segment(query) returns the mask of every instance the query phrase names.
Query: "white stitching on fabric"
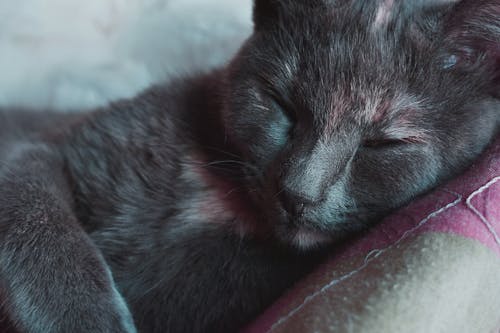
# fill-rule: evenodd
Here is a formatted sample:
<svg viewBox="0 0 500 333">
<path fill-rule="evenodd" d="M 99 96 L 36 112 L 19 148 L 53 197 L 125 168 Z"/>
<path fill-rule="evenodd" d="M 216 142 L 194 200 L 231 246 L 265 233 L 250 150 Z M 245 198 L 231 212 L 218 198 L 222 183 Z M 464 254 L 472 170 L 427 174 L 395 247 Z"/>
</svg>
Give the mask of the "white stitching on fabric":
<svg viewBox="0 0 500 333">
<path fill-rule="evenodd" d="M 467 198 L 466 203 L 467 207 L 475 213 L 486 227 L 493 237 L 496 242 L 500 248 L 500 238 L 498 234 L 493 227 L 492 223 L 486 219 L 486 218 L 472 203 L 473 198 L 482 193 L 488 189 L 500 180 L 500 176 L 494 178 L 486 184 L 474 192 Z"/>
<path fill-rule="evenodd" d="M 331 281 L 320 289 L 304 298 L 303 302 L 276 321 L 266 333 L 269 333 L 273 331 L 293 316 L 312 300 L 332 287 L 358 273 L 368 266 L 372 261 L 391 248 L 399 244 L 407 238 L 411 234 L 419 229 L 431 219 L 452 208 L 462 202 L 463 196 L 452 191 L 444 190 L 457 196 L 456 200 L 431 213 L 425 218 L 419 222 L 416 226 L 411 229 L 406 231 L 397 241 L 383 249 L 376 249 L 369 252 L 366 256 L 362 265 L 356 269 L 338 278 Z"/>
</svg>

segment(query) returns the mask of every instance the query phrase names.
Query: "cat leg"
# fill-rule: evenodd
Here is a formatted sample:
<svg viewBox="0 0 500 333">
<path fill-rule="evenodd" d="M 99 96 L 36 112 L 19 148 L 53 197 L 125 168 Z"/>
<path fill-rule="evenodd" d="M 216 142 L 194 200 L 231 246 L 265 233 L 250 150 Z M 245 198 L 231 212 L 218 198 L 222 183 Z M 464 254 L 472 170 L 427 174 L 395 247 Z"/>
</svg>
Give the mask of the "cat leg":
<svg viewBox="0 0 500 333">
<path fill-rule="evenodd" d="M 4 157 L 0 167 L 0 294 L 4 299 L 0 300 L 10 319 L 20 331 L 32 333 L 75 333 L 136 332 L 131 315 L 123 298 L 115 288 L 111 273 L 99 251 L 78 223 L 72 211 L 71 192 L 64 175 L 61 160 L 46 147 L 24 144 L 3 152 Z"/>
</svg>

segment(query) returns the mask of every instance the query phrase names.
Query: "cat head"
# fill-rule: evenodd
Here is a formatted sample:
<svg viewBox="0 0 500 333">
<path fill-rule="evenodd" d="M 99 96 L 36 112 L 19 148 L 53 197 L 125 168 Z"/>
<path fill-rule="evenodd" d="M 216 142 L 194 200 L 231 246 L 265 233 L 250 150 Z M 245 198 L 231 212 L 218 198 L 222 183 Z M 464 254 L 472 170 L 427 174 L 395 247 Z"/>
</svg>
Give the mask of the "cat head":
<svg viewBox="0 0 500 333">
<path fill-rule="evenodd" d="M 226 103 L 223 116 L 226 135 L 247 164 L 253 165 L 246 181 L 249 188 L 257 188 L 254 200 L 266 213 L 266 222 L 280 239 L 305 248 L 318 240 L 335 239 L 362 228 L 390 210 L 400 206 L 461 170 L 483 149 L 498 128 L 499 101 L 494 96 L 498 92 L 500 33 L 500 1 L 413 1 L 255 0 L 254 5 L 255 31 L 228 67 Z"/>
</svg>

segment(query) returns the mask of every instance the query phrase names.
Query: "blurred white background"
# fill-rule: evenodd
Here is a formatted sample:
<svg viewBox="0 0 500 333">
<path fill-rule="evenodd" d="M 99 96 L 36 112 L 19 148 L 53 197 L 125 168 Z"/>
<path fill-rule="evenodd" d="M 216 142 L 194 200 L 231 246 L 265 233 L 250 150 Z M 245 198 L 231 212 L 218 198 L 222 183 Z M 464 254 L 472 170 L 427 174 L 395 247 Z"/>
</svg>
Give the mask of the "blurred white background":
<svg viewBox="0 0 500 333">
<path fill-rule="evenodd" d="M 251 0 L 21 0 L 0 0 L 0 106 L 20 106 L 34 108 L 53 108 L 61 110 L 82 109 L 101 105 L 110 100 L 132 96 L 149 85 L 176 76 L 211 68 L 227 61 L 251 32 Z"/>
</svg>

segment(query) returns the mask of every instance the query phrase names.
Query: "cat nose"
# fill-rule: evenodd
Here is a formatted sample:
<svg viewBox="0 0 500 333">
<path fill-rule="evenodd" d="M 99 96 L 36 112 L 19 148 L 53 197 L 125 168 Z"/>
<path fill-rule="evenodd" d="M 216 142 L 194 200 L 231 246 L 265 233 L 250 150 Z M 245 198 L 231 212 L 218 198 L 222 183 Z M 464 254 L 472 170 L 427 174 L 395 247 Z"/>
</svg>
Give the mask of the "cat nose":
<svg viewBox="0 0 500 333">
<path fill-rule="evenodd" d="M 316 171 L 318 170 L 309 171 L 310 168 L 301 168 L 300 166 L 291 168 L 281 174 L 278 187 L 280 191 L 279 199 L 283 208 L 292 216 L 297 217 L 303 216 L 306 211 L 320 204 L 325 198 L 328 181 L 327 174 Z"/>
<path fill-rule="evenodd" d="M 303 217 L 306 211 L 314 206 L 318 203 L 315 199 L 305 193 L 299 193 L 292 190 L 288 188 L 284 188 L 280 194 L 279 198 L 282 206 L 291 216 L 298 218 Z"/>
<path fill-rule="evenodd" d="M 325 144 L 316 144 L 315 148 L 307 149 L 304 151 L 293 151 L 291 156 L 287 157 L 281 165 L 277 177 L 278 187 L 281 191 L 280 200 L 283 207 L 290 215 L 297 217 L 301 217 L 309 210 L 317 206 L 326 199 L 327 190 L 332 180 L 332 174 L 335 169 L 332 166 L 330 149 Z"/>
</svg>

